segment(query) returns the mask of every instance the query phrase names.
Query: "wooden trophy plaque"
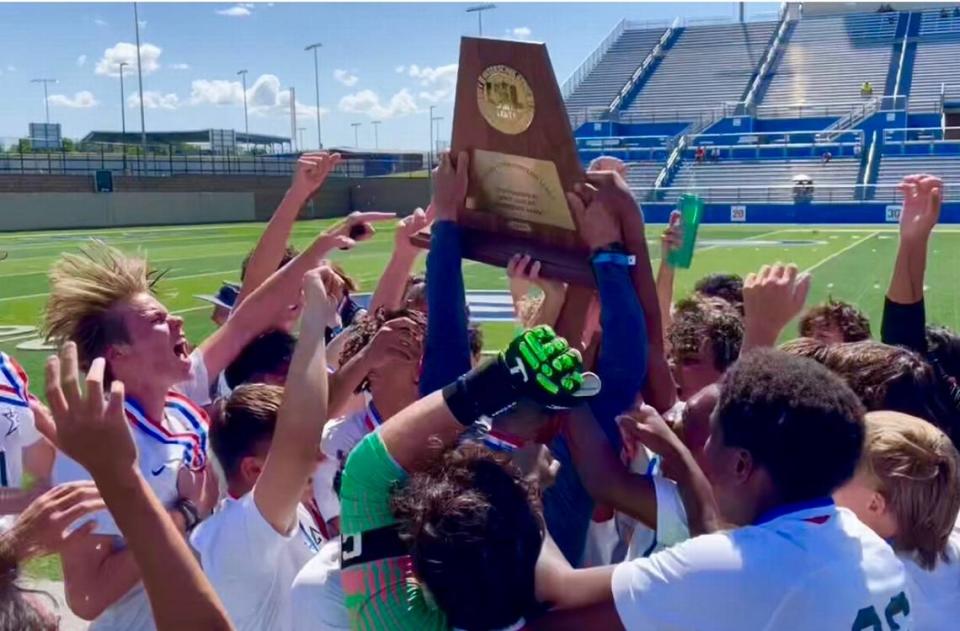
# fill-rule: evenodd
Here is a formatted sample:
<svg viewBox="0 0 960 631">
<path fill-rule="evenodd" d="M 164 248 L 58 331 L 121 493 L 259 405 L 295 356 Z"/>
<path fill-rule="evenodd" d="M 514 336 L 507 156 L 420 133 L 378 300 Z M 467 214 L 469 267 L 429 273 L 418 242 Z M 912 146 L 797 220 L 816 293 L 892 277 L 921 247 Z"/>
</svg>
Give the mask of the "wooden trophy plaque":
<svg viewBox="0 0 960 631">
<path fill-rule="evenodd" d="M 451 148 L 454 157 L 462 150 L 470 154 L 469 182 L 465 209 L 459 213 L 464 257 L 505 268 L 513 254 L 524 253 L 541 262 L 541 275 L 592 288 L 593 284 L 588 249 L 579 237 L 575 221 L 564 194 L 584 178 L 563 100 L 544 44 L 468 37 L 463 37 L 461 42 Z"/>
<path fill-rule="evenodd" d="M 504 268 L 515 254 L 527 254 L 541 263 L 541 275 L 568 283 L 565 301 L 555 328 L 575 346 L 579 348 L 587 310 L 594 292 L 594 280 L 589 262 L 589 249 L 579 236 L 578 227 L 564 195 L 585 178 L 566 111 L 545 44 L 466 37 L 461 42 L 451 148 L 453 156 L 464 150 L 470 154 L 469 182 L 465 207 L 458 215 L 464 257 Z M 419 235 L 412 240 L 418 245 L 429 248 L 429 234 Z"/>
</svg>

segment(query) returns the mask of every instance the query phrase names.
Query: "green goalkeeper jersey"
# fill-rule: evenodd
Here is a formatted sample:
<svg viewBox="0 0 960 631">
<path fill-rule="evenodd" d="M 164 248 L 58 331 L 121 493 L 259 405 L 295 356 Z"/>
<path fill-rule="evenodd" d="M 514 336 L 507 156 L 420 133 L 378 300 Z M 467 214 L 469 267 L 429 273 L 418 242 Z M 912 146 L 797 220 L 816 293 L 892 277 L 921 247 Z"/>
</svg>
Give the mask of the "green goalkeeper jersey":
<svg viewBox="0 0 960 631">
<path fill-rule="evenodd" d="M 342 581 L 351 628 L 364 631 L 412 630 L 419 631 L 447 631 L 449 627 L 444 614 L 428 598 L 425 591 L 415 578 L 411 556 L 406 555 L 373 561 L 350 567 L 342 571 Z M 341 525 L 344 536 L 357 535 L 397 523 L 390 508 L 391 493 L 406 479 L 406 472 L 391 458 L 377 431 L 367 435 L 350 454 L 341 481 Z"/>
</svg>

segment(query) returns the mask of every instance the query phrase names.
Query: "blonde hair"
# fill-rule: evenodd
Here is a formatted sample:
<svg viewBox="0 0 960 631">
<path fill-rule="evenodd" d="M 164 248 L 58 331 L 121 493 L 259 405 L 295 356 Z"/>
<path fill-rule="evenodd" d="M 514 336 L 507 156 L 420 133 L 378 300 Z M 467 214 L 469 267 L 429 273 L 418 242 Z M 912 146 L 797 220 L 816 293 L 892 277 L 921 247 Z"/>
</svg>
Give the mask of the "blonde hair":
<svg viewBox="0 0 960 631">
<path fill-rule="evenodd" d="M 76 254 L 64 254 L 54 264 L 49 273 L 50 293 L 44 310 L 43 327 L 46 338 L 59 345 L 71 340 L 76 343 L 80 365 L 86 370 L 92 360 L 102 355 L 111 344 L 129 342 L 128 333 L 120 316 L 112 310 L 118 303 L 131 299 L 139 293 L 151 292 L 162 274 L 150 269 L 145 257 L 129 256 L 97 239 Z"/>
<path fill-rule="evenodd" d="M 879 489 L 897 520 L 898 532 L 893 543 L 896 550 L 915 554 L 918 565 L 929 570 L 935 566 L 938 558 L 946 560 L 945 548 L 960 511 L 960 456 L 947 435 L 928 422 L 902 413 L 885 411 L 867 413 L 866 418 L 866 445 L 860 468 L 879 483 Z"/>
</svg>

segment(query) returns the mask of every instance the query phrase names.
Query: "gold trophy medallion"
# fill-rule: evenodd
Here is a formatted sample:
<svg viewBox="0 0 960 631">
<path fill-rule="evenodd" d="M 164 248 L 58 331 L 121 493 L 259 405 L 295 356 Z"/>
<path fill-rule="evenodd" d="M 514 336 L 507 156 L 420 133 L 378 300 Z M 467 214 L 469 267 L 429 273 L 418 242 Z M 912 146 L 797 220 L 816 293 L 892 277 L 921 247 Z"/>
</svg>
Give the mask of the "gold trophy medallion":
<svg viewBox="0 0 960 631">
<path fill-rule="evenodd" d="M 477 99 L 479 109 L 484 119 L 495 129 L 505 134 L 515 135 L 526 131 L 532 123 L 535 112 L 535 101 L 532 89 L 525 78 L 517 70 L 505 65 L 494 65 L 486 68 L 480 75 L 477 82 Z"/>
</svg>

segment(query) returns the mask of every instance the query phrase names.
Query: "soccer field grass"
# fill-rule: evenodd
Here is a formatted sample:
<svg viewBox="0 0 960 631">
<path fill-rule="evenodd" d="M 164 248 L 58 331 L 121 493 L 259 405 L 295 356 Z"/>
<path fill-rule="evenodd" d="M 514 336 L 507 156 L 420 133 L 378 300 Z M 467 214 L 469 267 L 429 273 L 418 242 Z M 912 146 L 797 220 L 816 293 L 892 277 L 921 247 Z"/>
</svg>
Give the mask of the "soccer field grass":
<svg viewBox="0 0 960 631">
<path fill-rule="evenodd" d="M 159 287 L 161 298 L 172 311 L 184 316 L 187 334 L 194 343 L 203 339 L 214 328 L 209 319 L 211 307 L 193 296 L 214 293 L 223 280 L 238 280 L 240 263 L 259 237 L 263 224 L 218 225 L 0 234 L 0 247 L 9 257 L 0 263 L 0 349 L 14 356 L 24 365 L 32 380 L 34 393 L 42 396 L 43 362 L 49 351 L 29 349 L 37 343 L 37 329 L 48 289 L 46 273 L 60 252 L 75 251 L 93 236 L 125 250 L 145 252 L 156 267 L 169 270 Z M 724 271 L 745 274 L 773 261 L 793 262 L 814 275 L 810 305 L 832 295 L 856 303 L 870 315 L 875 337 L 879 332 L 883 296 L 891 273 L 897 242 L 896 226 L 823 227 L 758 225 L 754 226 L 703 226 L 692 269 L 678 271 L 675 298 L 687 295 L 696 279 L 709 272 Z M 927 278 L 927 311 L 930 322 L 960 326 L 960 293 L 956 290 L 960 261 L 960 228 L 945 226 L 936 230 L 931 244 Z M 382 227 L 374 239 L 350 253 L 335 252 L 333 256 L 359 281 L 362 291 L 372 291 L 389 257 L 393 241 L 393 227 Z M 504 270 L 465 261 L 464 276 L 468 290 L 507 290 Z M 484 323 L 486 348 L 500 348 L 511 336 L 515 327 L 508 323 Z M 302 249 L 329 221 L 307 221 L 296 224 L 292 240 Z M 61 577 L 58 560 L 48 557 L 28 566 L 29 573 L 54 580 Z M 655 242 L 663 226 L 648 226 L 652 257 L 659 256 L 659 245 Z M 784 337 L 794 337 L 796 328 L 790 328 Z"/>
<path fill-rule="evenodd" d="M 26 367 L 39 394 L 45 350 L 32 350 L 38 334 L 30 328 L 38 325 L 48 289 L 46 272 L 60 252 L 75 251 L 93 236 L 127 251 L 144 251 L 155 266 L 169 271 L 160 285 L 160 297 L 173 312 L 183 315 L 187 334 L 194 343 L 204 338 L 212 329 L 209 305 L 196 299 L 194 295 L 215 293 L 222 280 L 238 280 L 240 262 L 259 237 L 263 224 L 216 225 L 0 234 L 0 248 L 9 255 L 0 265 L 0 349 L 14 355 Z M 831 295 L 853 302 L 869 313 L 876 336 L 879 332 L 882 303 L 895 256 L 897 238 L 895 226 L 820 227 L 759 225 L 737 226 L 703 226 L 692 269 L 678 271 L 675 297 L 686 295 L 698 277 L 715 270 L 745 274 L 774 261 L 792 262 L 814 274 L 810 305 Z M 927 276 L 927 308 L 929 321 L 960 327 L 960 293 L 956 290 L 960 261 L 960 228 L 939 227 L 932 240 Z M 360 282 L 362 291 L 372 291 L 390 255 L 393 241 L 393 227 L 381 227 L 375 239 L 348 253 L 337 252 L 332 255 Z M 507 290 L 507 282 L 503 270 L 467 261 L 463 270 L 468 290 Z M 506 323 L 485 323 L 485 341 L 488 348 L 498 348 L 511 336 L 514 326 Z M 302 249 L 329 221 L 306 221 L 296 224 L 292 240 Z M 654 241 L 663 226 L 648 226 L 652 257 L 659 256 L 659 247 Z"/>
</svg>

